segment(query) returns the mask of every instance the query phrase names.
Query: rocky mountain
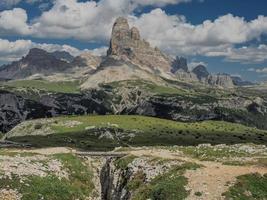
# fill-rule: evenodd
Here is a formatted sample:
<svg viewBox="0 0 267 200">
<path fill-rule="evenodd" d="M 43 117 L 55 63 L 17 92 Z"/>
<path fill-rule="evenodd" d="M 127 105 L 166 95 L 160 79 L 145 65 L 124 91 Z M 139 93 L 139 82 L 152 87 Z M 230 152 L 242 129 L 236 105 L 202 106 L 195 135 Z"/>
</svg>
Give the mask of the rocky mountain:
<svg viewBox="0 0 267 200">
<path fill-rule="evenodd" d="M 141 38 L 139 31 L 136 27 L 130 28 L 127 19 L 120 17 L 115 22 L 113 27 L 109 50 L 108 49 L 107 56 L 110 57 L 114 56 L 118 59 L 130 62 L 135 65 L 139 66 L 141 68 L 150 72 L 159 73 L 159 74 L 169 72 L 171 71 L 171 62 L 169 58 L 165 55 L 157 48 L 151 47 L 149 43 Z"/>
<path fill-rule="evenodd" d="M 141 39 L 140 34 L 138 29 L 134 27 L 130 29 L 127 19 L 120 17 L 115 22 L 112 30 L 112 34 L 110 42 L 110 46 L 106 57 L 102 61 L 99 66 L 87 79 L 80 87 L 84 90 L 97 87 L 101 84 L 115 82 L 113 81 L 134 80 L 147 80 L 159 84 L 164 84 L 162 77 L 173 79 L 175 79 L 174 76 L 170 75 L 171 66 L 171 62 L 169 58 L 162 53 L 156 48 L 152 48 L 149 43 Z"/>
<path fill-rule="evenodd" d="M 192 71 L 195 75 L 196 73 L 197 78 L 200 80 L 205 80 L 210 74 L 207 69 L 204 65 L 199 65 L 195 67 Z"/>
<path fill-rule="evenodd" d="M 88 52 L 84 53 L 82 53 L 82 54 L 74 58 L 71 64 L 74 66 L 83 67 L 87 67 L 93 70 L 96 70 L 99 66 L 102 60 L 101 57 L 97 56 L 94 55 Z"/>
<path fill-rule="evenodd" d="M 51 55 L 52 55 L 58 59 L 71 63 L 73 61 L 74 57 L 75 56 L 72 56 L 69 52 L 65 51 L 54 51 L 56 52 L 52 52 Z"/>
<path fill-rule="evenodd" d="M 176 73 L 179 70 L 184 70 L 182 71 L 187 72 L 189 71 L 187 63 L 187 59 L 183 57 L 178 57 L 178 56 L 173 60 L 172 65 L 172 67 L 171 71 L 172 73 Z"/>
<path fill-rule="evenodd" d="M 34 48 L 29 51 L 28 55 L 24 57 L 20 60 L 12 63 L 8 65 L 5 65 L 0 68 L 0 76 L 1 78 L 12 79 L 22 79 L 31 76 L 35 74 L 39 74 L 48 75 L 52 74 L 56 72 L 63 72 L 70 68 L 70 64 L 62 60 L 57 58 L 53 55 L 52 54 L 40 49 Z"/>
<path fill-rule="evenodd" d="M 101 114 L 134 114 L 158 117 L 180 121 L 222 120 L 241 123 L 266 129 L 267 98 L 260 92 L 252 88 L 250 93 L 242 91 L 242 88 L 234 88 L 234 83 L 230 75 L 224 74 L 211 75 L 204 65 L 198 65 L 192 72 L 188 70 L 186 59 L 181 57 L 172 60 L 156 49 L 151 47 L 147 42 L 141 39 L 138 29 L 129 27 L 127 20 L 123 18 L 118 18 L 114 25 L 109 49 L 106 56 L 101 58 L 88 53 L 84 53 L 74 59 L 70 63 L 62 60 L 66 53 L 57 53 L 57 57 L 52 54 L 40 49 L 32 49 L 27 56 L 18 61 L 3 67 L 0 71 L 0 78 L 5 79 L 27 78 L 37 74 L 43 74 L 42 81 L 27 79 L 25 85 L 21 86 L 23 82 L 9 81 L 3 81 L 1 85 L 3 91 L 0 95 L 0 117 L 1 131 L 7 131 L 16 124 L 27 119 L 63 115 L 82 115 L 94 113 Z M 38 116 L 37 107 L 43 110 L 42 116 Z M 34 88 L 35 84 L 44 84 L 44 87 Z M 65 87 L 62 91 L 58 85 Z M 255 97 L 261 101 L 255 101 Z M 11 102 L 10 106 L 5 102 Z"/>
<path fill-rule="evenodd" d="M 205 81 L 208 84 L 212 86 L 218 86 L 224 88 L 233 88 L 234 86 L 233 80 L 232 79 L 230 75 L 226 74 L 217 74 L 215 75 L 209 75 Z"/>
</svg>

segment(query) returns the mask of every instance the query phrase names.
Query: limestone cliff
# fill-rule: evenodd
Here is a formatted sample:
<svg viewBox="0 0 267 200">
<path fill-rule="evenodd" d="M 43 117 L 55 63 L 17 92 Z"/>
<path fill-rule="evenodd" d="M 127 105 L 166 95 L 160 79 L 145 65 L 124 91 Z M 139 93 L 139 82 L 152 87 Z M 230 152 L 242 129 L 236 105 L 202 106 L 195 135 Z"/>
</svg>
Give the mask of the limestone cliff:
<svg viewBox="0 0 267 200">
<path fill-rule="evenodd" d="M 110 43 L 110 47 L 107 53 L 108 56 L 116 56 L 120 59 L 125 61 L 129 61 L 132 63 L 137 65 L 142 68 L 151 72 L 158 72 L 156 73 L 165 72 L 170 72 L 171 68 L 171 60 L 165 55 L 157 48 L 152 48 L 146 40 L 142 40 L 138 29 L 135 27 L 130 28 L 127 19 L 120 17 L 115 22 L 113 27 L 111 39 Z"/>
</svg>

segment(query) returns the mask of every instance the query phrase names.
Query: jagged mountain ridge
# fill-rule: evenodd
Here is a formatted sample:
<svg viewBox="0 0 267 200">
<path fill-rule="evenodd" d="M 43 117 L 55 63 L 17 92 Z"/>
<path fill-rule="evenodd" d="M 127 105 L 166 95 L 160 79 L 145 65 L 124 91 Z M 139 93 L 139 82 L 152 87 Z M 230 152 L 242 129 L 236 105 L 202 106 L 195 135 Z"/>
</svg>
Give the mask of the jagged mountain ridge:
<svg viewBox="0 0 267 200">
<path fill-rule="evenodd" d="M 29 100 L 44 108 L 44 116 L 70 115 L 77 114 L 82 115 L 94 113 L 101 114 L 137 114 L 165 118 L 180 121 L 222 120 L 247 124 L 265 129 L 267 100 L 266 96 L 262 96 L 262 92 L 252 90 L 247 97 L 247 91 L 238 92 L 243 88 L 234 88 L 233 82 L 230 76 L 226 74 L 211 75 L 204 66 L 198 66 L 190 72 L 185 58 L 177 57 L 177 62 L 161 53 L 158 49 L 152 47 L 140 38 L 140 34 L 136 28 L 130 29 L 126 19 L 120 18 L 114 26 L 111 41 L 111 45 L 106 57 L 101 57 L 94 56 L 87 52 L 73 59 L 71 63 L 57 58 L 44 50 L 34 49 L 24 58 L 5 67 L 0 72 L 0 76 L 18 79 L 17 74 L 21 78 L 34 78 L 33 73 L 45 73 L 41 78 L 48 82 L 47 86 L 39 88 L 33 87 L 37 80 L 29 79 L 25 80 L 30 82 L 24 86 L 3 84 L 2 90 L 15 96 L 16 102 L 5 109 L 6 101 L 9 101 L 10 95 L 2 94 L 0 114 L 0 121 L 3 125 L 1 131 L 7 131 L 16 124 L 27 119 L 41 117 L 31 113 L 32 108 L 29 104 L 18 106 Z M 158 65 L 153 68 L 148 67 L 155 61 L 146 60 L 144 65 L 140 64 L 141 57 L 149 53 L 156 57 L 160 55 L 159 59 L 163 59 L 166 66 Z M 48 87 L 64 86 L 63 82 L 68 78 L 70 82 L 77 81 L 77 93 L 73 94 L 70 90 L 54 90 Z M 59 68 L 49 65 L 49 63 L 60 63 Z M 5 72 L 11 69 L 15 74 Z M 15 121 L 9 120 L 14 116 Z M 175 62 L 175 71 L 172 70 Z M 24 72 L 32 71 L 28 74 Z"/>
<path fill-rule="evenodd" d="M 157 48 L 152 47 L 149 43 L 141 38 L 139 30 L 135 27 L 130 28 L 127 19 L 120 17 L 115 22 L 112 31 L 109 50 L 106 57 L 95 56 L 88 52 L 82 54 L 74 58 L 73 56 L 66 52 L 62 52 L 58 51 L 50 53 L 40 49 L 31 49 L 28 55 L 20 60 L 4 66 L 0 70 L 0 78 L 9 79 L 40 78 L 40 77 L 48 80 L 81 79 L 85 80 L 81 86 L 82 89 L 94 88 L 103 83 L 109 83 L 114 81 L 142 79 L 151 81 L 157 84 L 166 84 L 165 79 L 182 81 L 189 83 L 200 83 L 209 86 L 228 88 L 232 88 L 235 84 L 240 85 L 240 81 L 234 80 L 229 75 L 223 74 L 212 75 L 208 72 L 205 66 L 198 66 L 191 71 L 188 68 L 186 58 L 178 56 L 174 59 L 164 54 Z"/>
<path fill-rule="evenodd" d="M 34 48 L 29 51 L 28 55 L 24 57 L 20 60 L 4 66 L 0 68 L 0 77 L 2 78 L 13 79 L 21 79 L 26 78 L 35 74 L 41 74 L 48 75 L 55 72 L 60 72 L 65 71 L 70 68 L 72 68 L 70 64 L 62 60 L 57 58 L 51 54 L 43 50 L 36 48 Z"/>
</svg>

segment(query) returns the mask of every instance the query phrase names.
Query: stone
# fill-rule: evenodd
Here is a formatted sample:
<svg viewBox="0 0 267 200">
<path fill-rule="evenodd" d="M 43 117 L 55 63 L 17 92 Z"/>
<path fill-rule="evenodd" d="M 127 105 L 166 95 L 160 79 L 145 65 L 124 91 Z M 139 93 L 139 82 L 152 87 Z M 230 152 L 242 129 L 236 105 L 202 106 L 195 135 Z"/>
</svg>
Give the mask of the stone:
<svg viewBox="0 0 267 200">
<path fill-rule="evenodd" d="M 94 55 L 88 52 L 84 53 L 82 53 L 82 54 L 74 58 L 73 62 L 71 63 L 73 66 L 82 67 L 87 67 L 91 69 L 98 69 L 96 68 L 100 65 L 101 61 L 101 57 L 97 56 Z"/>
<path fill-rule="evenodd" d="M 209 75 L 206 80 L 206 83 L 212 86 L 218 86 L 224 88 L 233 88 L 234 86 L 232 79 L 230 76 L 231 75 L 223 74 L 218 74 L 216 75 Z"/>
</svg>

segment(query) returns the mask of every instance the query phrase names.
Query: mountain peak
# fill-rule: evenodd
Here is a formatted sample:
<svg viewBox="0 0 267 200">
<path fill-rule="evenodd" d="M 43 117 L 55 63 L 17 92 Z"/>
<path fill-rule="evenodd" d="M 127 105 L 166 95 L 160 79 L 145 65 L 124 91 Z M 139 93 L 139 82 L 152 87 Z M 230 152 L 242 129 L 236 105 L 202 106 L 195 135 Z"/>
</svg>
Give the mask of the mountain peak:
<svg viewBox="0 0 267 200">
<path fill-rule="evenodd" d="M 198 65 L 194 68 L 192 72 L 198 76 L 196 77 L 200 80 L 206 79 L 210 74 L 205 66 L 200 64 L 201 65 Z"/>
<path fill-rule="evenodd" d="M 107 53 L 108 56 L 116 56 L 119 60 L 130 61 L 132 64 L 140 66 L 139 67 L 151 72 L 155 72 L 159 73 L 164 72 L 170 72 L 171 66 L 171 60 L 156 48 L 151 47 L 149 43 L 141 38 L 139 30 L 137 27 L 130 28 L 127 19 L 120 16 L 115 22 L 113 26 L 111 39 L 110 42 L 110 47 Z"/>
<path fill-rule="evenodd" d="M 49 54 L 49 53 L 42 49 L 36 48 L 32 48 L 31 50 L 30 48 L 29 54 L 28 52 L 27 56 L 34 56 L 38 55 Z"/>
<path fill-rule="evenodd" d="M 187 72 L 189 71 L 188 69 L 187 60 L 186 58 L 177 56 L 173 61 L 172 64 L 172 73 L 176 73 L 179 70 L 184 70 L 182 71 Z"/>
</svg>

